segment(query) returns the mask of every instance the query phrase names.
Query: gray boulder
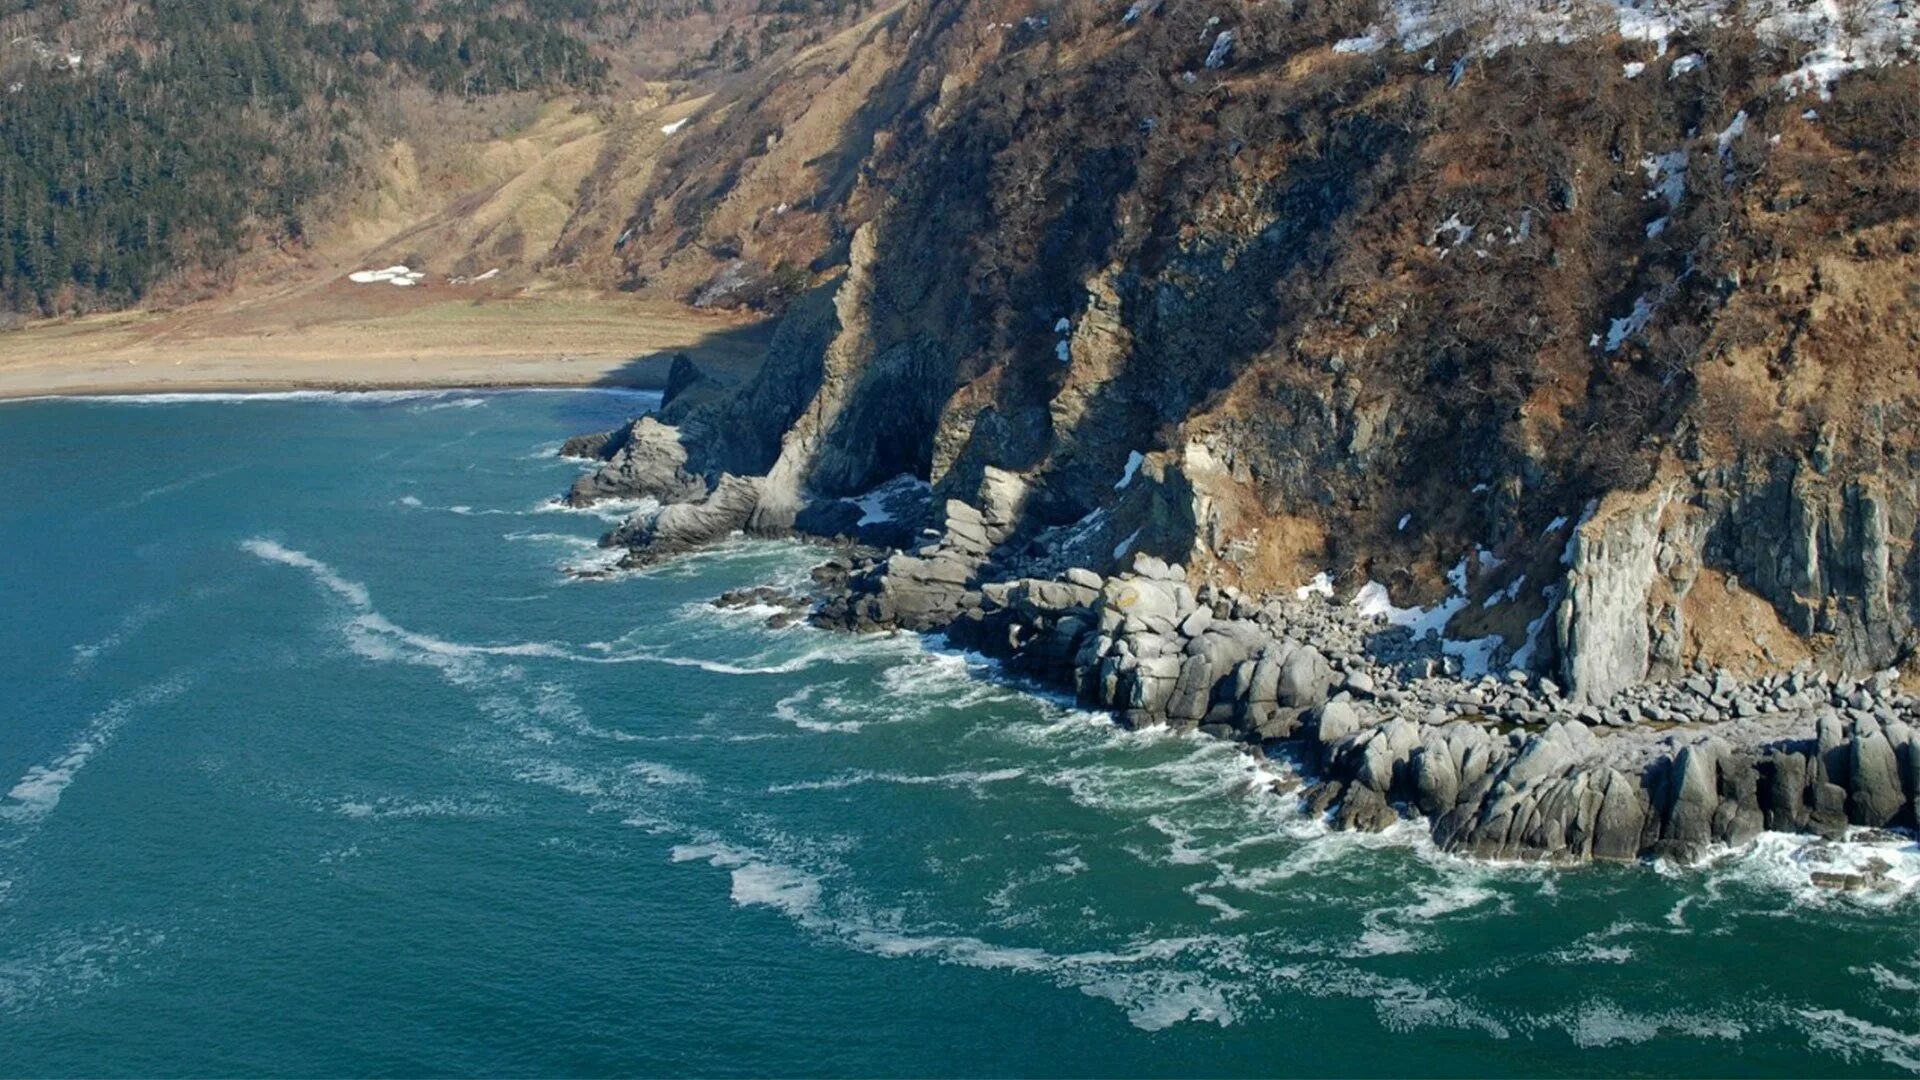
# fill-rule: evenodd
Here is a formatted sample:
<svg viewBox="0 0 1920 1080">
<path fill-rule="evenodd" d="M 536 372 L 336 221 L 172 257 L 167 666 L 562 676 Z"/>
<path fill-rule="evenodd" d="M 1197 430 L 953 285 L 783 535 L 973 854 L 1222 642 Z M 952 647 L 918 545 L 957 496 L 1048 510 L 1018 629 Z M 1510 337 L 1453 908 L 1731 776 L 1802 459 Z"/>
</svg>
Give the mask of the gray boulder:
<svg viewBox="0 0 1920 1080">
<path fill-rule="evenodd" d="M 564 499 L 569 506 L 585 506 L 606 500 L 650 498 L 666 504 L 696 500 L 708 493 L 705 480 L 686 471 L 688 457 L 677 430 L 647 415 L 634 421 L 624 430 L 610 434 L 595 446 L 570 444 L 562 449 L 588 450 L 603 456 L 606 464 L 577 478 Z"/>
</svg>

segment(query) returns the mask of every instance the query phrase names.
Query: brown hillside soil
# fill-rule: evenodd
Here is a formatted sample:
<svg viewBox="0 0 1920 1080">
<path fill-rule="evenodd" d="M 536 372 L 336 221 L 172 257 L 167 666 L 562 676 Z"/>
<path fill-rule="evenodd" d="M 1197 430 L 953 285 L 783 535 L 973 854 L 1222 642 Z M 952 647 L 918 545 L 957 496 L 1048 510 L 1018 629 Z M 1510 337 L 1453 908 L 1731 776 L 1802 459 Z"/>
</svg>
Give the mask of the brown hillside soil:
<svg viewBox="0 0 1920 1080">
<path fill-rule="evenodd" d="M 311 245 L 298 250 L 257 250 L 240 258 L 227 281 L 177 283 L 154 310 L 50 321 L 0 336 L 0 397 L 53 393 L 365 386 L 663 384 L 672 353 L 687 352 L 723 379 L 743 379 L 758 367 L 773 326 L 752 315 L 691 309 L 672 299 L 597 289 L 635 185 L 644 183 L 667 136 L 660 127 L 698 111 L 703 97 L 670 103 L 656 86 L 632 102 L 597 111 L 527 100 L 486 102 L 438 113 L 426 99 L 396 101 L 391 108 L 421 112 L 398 126 L 415 134 L 389 146 L 332 220 L 315 227 Z M 352 283 L 350 272 L 402 263 L 428 275 L 413 288 Z M 496 275 L 483 282 L 456 283 L 490 271 Z"/>
</svg>

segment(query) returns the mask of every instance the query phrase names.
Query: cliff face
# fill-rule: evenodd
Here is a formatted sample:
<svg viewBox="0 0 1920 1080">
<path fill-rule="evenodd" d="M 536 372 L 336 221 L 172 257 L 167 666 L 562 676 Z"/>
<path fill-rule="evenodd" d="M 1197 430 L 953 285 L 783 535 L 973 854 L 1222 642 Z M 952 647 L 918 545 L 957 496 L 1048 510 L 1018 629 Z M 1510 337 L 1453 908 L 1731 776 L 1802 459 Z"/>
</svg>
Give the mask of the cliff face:
<svg viewBox="0 0 1920 1080">
<path fill-rule="evenodd" d="M 1272 594 L 1327 573 L 1334 589 L 1476 644 L 1468 662 L 1557 672 L 1577 699 L 1600 703 L 1631 683 L 1711 665 L 1756 672 L 1808 660 L 1855 671 L 1906 662 L 1919 594 L 1912 425 L 1920 328 L 1920 80 L 1912 66 L 1909 15 L 1874 7 L 1851 49 L 1832 44 L 1841 29 L 1756 7 L 1743 17 L 1651 26 L 1603 4 L 1582 24 L 1542 26 L 1334 3 L 1280 5 L 912 0 L 833 44 L 838 66 L 809 68 L 807 96 L 749 92 L 717 108 L 710 143 L 665 167 L 637 216 L 633 258 L 687 277 L 747 263 L 809 265 L 822 285 L 797 305 L 766 373 L 731 400 L 682 410 L 693 469 L 766 477 L 746 525 L 769 531 L 906 473 L 967 504 L 1012 477 L 1020 491 L 987 555 L 989 568 L 1110 570 L 1144 551 L 1182 562 L 1192 579 Z M 777 192 L 780 212 L 743 216 L 741 191 Z M 805 143 L 812 155 L 781 169 L 769 156 Z"/>
</svg>

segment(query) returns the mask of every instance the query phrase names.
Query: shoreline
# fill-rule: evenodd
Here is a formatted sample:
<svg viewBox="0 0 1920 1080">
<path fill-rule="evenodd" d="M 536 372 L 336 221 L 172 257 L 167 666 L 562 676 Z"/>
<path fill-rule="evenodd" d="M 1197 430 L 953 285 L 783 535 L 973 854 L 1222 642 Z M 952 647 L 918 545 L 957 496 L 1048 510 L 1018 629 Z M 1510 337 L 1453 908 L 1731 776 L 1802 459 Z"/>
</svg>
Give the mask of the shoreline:
<svg viewBox="0 0 1920 1080">
<path fill-rule="evenodd" d="M 1441 850 L 1483 858 L 1568 863 L 1696 858 L 1718 843 L 1738 847 L 1766 830 L 1838 838 L 1853 829 L 1911 829 L 1920 819 L 1920 699 L 1900 686 L 1896 670 L 1835 678 L 1806 662 L 1749 679 L 1699 666 L 1679 682 L 1639 682 L 1594 701 L 1566 693 L 1545 670 L 1468 668 L 1432 631 L 1420 635 L 1325 589 L 1262 596 L 1191 580 L 1182 565 L 1135 552 L 1129 567 L 1106 574 L 1038 552 L 1002 554 L 1016 527 L 1002 485 L 982 484 L 982 508 L 954 499 L 938 510 L 924 485 L 887 485 L 861 497 L 817 500 L 784 522 L 755 521 L 768 478 L 725 475 L 713 488 L 689 472 L 677 430 L 646 416 L 620 429 L 571 439 L 560 452 L 589 464 L 564 498 L 574 506 L 622 496 L 657 500 L 602 537 L 602 547 L 627 549 L 618 566 L 629 569 L 694 551 L 737 531 L 838 537 L 866 550 L 830 558 L 813 572 L 806 620 L 829 630 L 941 632 L 952 645 L 1002 661 L 1008 671 L 1060 688 L 1128 728 L 1192 729 L 1267 751 L 1291 749 L 1309 769 L 1303 803 L 1340 829 L 1376 833 L 1407 819 L 1421 820 Z M 1815 883 L 1843 890 L 1878 888 L 1880 869 L 1824 873 Z"/>
<path fill-rule="evenodd" d="M 257 381 L 206 383 L 144 383 L 85 385 L 48 390 L 17 387 L 0 387 L 0 405 L 48 400 L 104 400 L 161 397 L 265 397 L 306 393 L 343 395 L 393 393 L 552 391 L 663 392 L 666 379 L 648 376 L 628 381 L 595 380 L 570 381 L 561 379 L 476 381 L 423 379 L 384 381 L 315 379 L 307 380 L 262 379 Z"/>
<path fill-rule="evenodd" d="M 0 335 L 0 400 L 52 396 L 472 388 L 609 387 L 664 390 L 675 356 L 686 355 L 727 384 L 749 379 L 764 360 L 776 320 L 701 311 L 659 301 L 572 295 L 453 298 L 436 289 L 400 297 L 322 290 L 315 293 L 245 302 L 235 299 L 159 313 L 123 312 L 38 323 Z"/>
</svg>

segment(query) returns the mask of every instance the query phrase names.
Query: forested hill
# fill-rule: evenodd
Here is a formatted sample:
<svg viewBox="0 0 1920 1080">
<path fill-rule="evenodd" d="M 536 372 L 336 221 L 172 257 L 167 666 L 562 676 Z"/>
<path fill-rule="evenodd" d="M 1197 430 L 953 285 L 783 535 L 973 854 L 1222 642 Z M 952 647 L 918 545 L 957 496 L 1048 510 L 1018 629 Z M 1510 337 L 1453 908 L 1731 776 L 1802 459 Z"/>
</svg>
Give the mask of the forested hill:
<svg viewBox="0 0 1920 1080">
<path fill-rule="evenodd" d="M 218 270 L 244 242 L 299 243 L 314 211 L 370 142 L 363 121 L 371 98 L 399 86 L 418 86 L 451 97 L 546 89 L 593 92 L 605 87 L 610 64 L 588 44 L 608 13 L 598 0 L 346 0 L 324 5 L 292 0 L 166 0 L 136 5 L 0 0 L 0 309 L 41 314 L 131 304 L 176 270 Z"/>
<path fill-rule="evenodd" d="M 601 115 L 657 93 L 691 98 L 714 86 L 737 85 L 873 15 L 879 0 L 0 0 L 0 322 L 182 300 L 221 291 L 239 276 L 246 252 L 307 251 L 342 220 L 345 204 L 377 186 L 378 164 L 395 143 L 457 145 L 503 116 L 527 117 L 527 104 L 581 104 Z"/>
</svg>

